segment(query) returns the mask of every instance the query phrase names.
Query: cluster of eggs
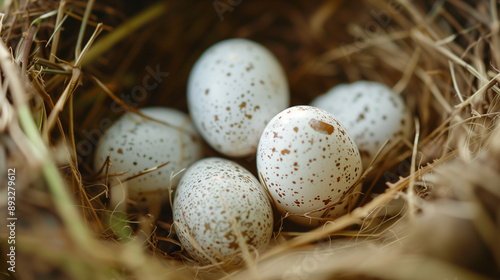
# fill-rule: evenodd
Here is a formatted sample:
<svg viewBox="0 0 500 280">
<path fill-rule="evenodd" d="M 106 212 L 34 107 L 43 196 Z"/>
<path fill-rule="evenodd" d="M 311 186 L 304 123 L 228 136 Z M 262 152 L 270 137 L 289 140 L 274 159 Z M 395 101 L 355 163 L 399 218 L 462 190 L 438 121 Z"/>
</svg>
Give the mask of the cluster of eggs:
<svg viewBox="0 0 500 280">
<path fill-rule="evenodd" d="M 212 263 L 221 261 L 240 262 L 243 252 L 259 251 L 269 243 L 273 230 L 273 207 L 298 224 L 316 226 L 322 218 L 331 219 L 345 214 L 360 192 L 359 180 L 364 169 L 386 140 L 396 137 L 408 137 L 411 132 L 411 116 L 402 99 L 387 87 L 375 82 L 358 82 L 348 85 L 340 85 L 314 100 L 310 105 L 289 107 L 290 98 L 286 76 L 278 61 L 271 52 L 259 44 L 245 39 L 230 39 L 218 43 L 206 50 L 194 66 L 189 77 L 187 98 L 192 124 L 187 115 L 173 109 L 159 108 L 143 108 L 140 116 L 130 112 L 123 116 L 106 132 L 98 145 L 94 165 L 97 170 L 110 158 L 109 173 L 127 182 L 130 199 L 141 199 L 167 192 L 174 187 L 173 214 L 177 234 L 186 251 L 201 263 Z M 214 157 L 202 159 L 201 138 L 221 154 L 228 157 L 244 157 L 256 154 L 258 179 L 242 166 L 228 159 Z M 172 176 L 187 167 L 181 178 Z M 160 164 L 166 165 L 154 170 Z"/>
</svg>

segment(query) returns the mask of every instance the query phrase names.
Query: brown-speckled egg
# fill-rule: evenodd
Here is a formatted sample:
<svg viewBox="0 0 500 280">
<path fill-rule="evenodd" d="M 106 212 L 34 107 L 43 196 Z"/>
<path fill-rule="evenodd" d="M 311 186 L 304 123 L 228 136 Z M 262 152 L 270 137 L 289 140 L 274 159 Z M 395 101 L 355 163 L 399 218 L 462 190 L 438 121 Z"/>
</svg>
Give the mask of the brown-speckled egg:
<svg viewBox="0 0 500 280">
<path fill-rule="evenodd" d="M 186 114 L 175 109 L 158 107 L 150 107 L 139 110 L 145 115 L 156 120 L 147 119 L 131 112 L 127 113 L 121 117 L 106 131 L 98 143 L 94 159 L 94 167 L 97 171 L 103 166 L 108 155 L 111 161 L 109 174 L 124 173 L 117 178 L 123 180 L 167 162 L 167 164 L 157 170 L 137 177 L 127 182 L 129 197 L 133 199 L 142 198 L 149 194 L 157 195 L 168 190 L 172 173 L 177 173 L 202 157 L 201 139 Z M 172 188 L 179 182 L 180 176 L 172 178 Z"/>
<path fill-rule="evenodd" d="M 256 178 L 242 166 L 229 160 L 220 158 L 205 158 L 192 165 L 183 176 L 176 190 L 173 212 L 177 234 L 186 251 L 194 258 L 203 264 L 224 261 L 222 262 L 239 263 L 243 258 L 244 250 L 254 256 L 256 250 L 261 249 L 267 245 L 271 238 L 273 225 L 273 216 L 272 207 L 265 190 Z M 242 248 L 242 244 L 246 244 L 247 249 Z"/>
<path fill-rule="evenodd" d="M 332 88 L 325 94 L 318 97 L 310 103 L 311 105 L 324 109 L 333 115 L 346 127 L 360 151 L 364 168 L 366 168 L 382 146 L 388 140 L 393 140 L 399 137 L 408 138 L 411 136 L 413 122 L 411 112 L 406 105 L 402 97 L 394 93 L 390 88 L 383 84 L 377 82 L 365 81 L 360 81 L 350 84 L 342 84 Z"/>
<path fill-rule="evenodd" d="M 261 181 L 268 189 L 278 209 L 283 213 L 289 213 L 294 221 L 304 225 L 318 225 L 314 220 L 300 216 L 306 214 L 312 217 L 321 217 L 326 211 L 310 212 L 325 207 L 336 205 L 328 213 L 328 217 L 334 218 L 346 213 L 349 199 L 347 194 L 350 189 L 358 180 L 362 173 L 362 167 L 360 155 L 358 149 L 343 126 L 329 113 L 319 108 L 308 106 L 297 106 L 286 109 L 275 116 L 269 123 L 264 130 L 259 143 L 257 154 L 257 166 Z"/>
<path fill-rule="evenodd" d="M 252 41 L 244 39 L 229 39 L 218 43 L 206 50 L 193 67 L 189 77 L 187 95 L 188 106 L 195 125 L 204 139 L 215 149 L 226 156 L 237 157 L 244 157 L 255 153 L 261 133 L 269 120 L 276 114 L 288 106 L 289 102 L 289 91 L 285 73 L 278 61 L 270 51 L 261 45 Z"/>
</svg>

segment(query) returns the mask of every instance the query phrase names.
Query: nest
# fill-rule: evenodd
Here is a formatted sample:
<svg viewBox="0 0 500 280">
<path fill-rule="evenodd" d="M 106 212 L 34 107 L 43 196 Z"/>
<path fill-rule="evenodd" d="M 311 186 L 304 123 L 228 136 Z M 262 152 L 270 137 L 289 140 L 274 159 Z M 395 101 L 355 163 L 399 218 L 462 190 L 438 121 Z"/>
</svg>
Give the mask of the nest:
<svg viewBox="0 0 500 280">
<path fill-rule="evenodd" d="M 500 234 L 500 140 L 499 108 L 500 26 L 497 1 L 424 1 L 379 0 L 349 1 L 166 1 L 157 2 L 89 1 L 5 1 L 2 7 L 2 42 L 0 46 L 1 85 L 0 102 L 0 161 L 3 193 L 15 181 L 15 212 L 11 215 L 7 198 L 0 201 L 3 219 L 17 217 L 14 237 L 6 226 L 1 229 L 2 274 L 15 279 L 306 279 L 475 279 L 500 278 L 500 248 L 497 239 Z M 233 37 L 247 38 L 258 42 L 270 49 L 284 66 L 289 81 L 293 105 L 306 104 L 335 85 L 364 79 L 382 82 L 404 97 L 415 116 L 415 132 L 413 141 L 400 141 L 389 153 L 380 155 L 366 173 L 362 201 L 350 213 L 315 229 L 276 226 L 274 237 L 268 249 L 249 259 L 241 267 L 228 267 L 218 263 L 202 267 L 185 255 L 173 231 L 170 210 L 164 210 L 158 219 L 134 210 L 132 201 L 127 209 L 120 209 L 108 186 L 92 168 L 92 151 L 107 125 L 125 112 L 153 104 L 176 108 L 187 112 L 185 92 L 189 71 L 202 52 L 216 42 Z M 152 68 L 169 74 L 140 96 L 132 90 Z M 255 173 L 255 159 L 250 158 L 237 161 Z M 8 262 L 13 249 L 15 253 L 15 273 Z M 205 155 L 219 155 L 207 146 Z"/>
</svg>

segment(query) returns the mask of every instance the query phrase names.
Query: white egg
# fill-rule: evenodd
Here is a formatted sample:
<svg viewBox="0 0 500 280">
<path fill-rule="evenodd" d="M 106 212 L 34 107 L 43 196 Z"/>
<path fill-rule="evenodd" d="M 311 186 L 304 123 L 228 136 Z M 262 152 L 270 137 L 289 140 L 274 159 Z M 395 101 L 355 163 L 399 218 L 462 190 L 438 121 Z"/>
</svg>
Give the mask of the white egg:
<svg viewBox="0 0 500 280">
<path fill-rule="evenodd" d="M 202 157 L 201 139 L 198 135 L 187 115 L 175 109 L 156 107 L 140 109 L 143 114 L 158 121 L 151 120 L 129 112 L 120 117 L 104 134 L 97 146 L 94 161 L 94 167 L 97 171 L 104 165 L 108 155 L 111 161 L 110 174 L 125 172 L 117 178 L 123 180 L 167 162 L 168 164 L 154 171 L 127 181 L 129 197 L 133 199 L 143 198 L 147 194 L 157 194 L 168 190 L 172 173 L 177 173 Z M 172 187 L 176 186 L 180 179 L 179 175 L 172 179 Z"/>
<path fill-rule="evenodd" d="M 257 153 L 257 166 L 261 181 L 268 189 L 280 212 L 292 214 L 291 218 L 298 223 L 305 225 L 318 225 L 316 221 L 298 215 L 307 214 L 312 217 L 321 217 L 326 211 L 309 212 L 326 207 L 336 205 L 328 211 L 328 217 L 334 218 L 344 214 L 349 204 L 349 199 L 353 197 L 348 195 L 351 188 L 358 180 L 362 173 L 361 159 L 357 147 L 351 139 L 345 129 L 332 115 L 321 109 L 309 106 L 297 106 L 286 109 L 274 117 L 265 128 L 260 140 Z"/>
<path fill-rule="evenodd" d="M 405 104 L 404 100 L 385 85 L 377 82 L 363 81 L 359 81 L 351 84 L 342 84 L 332 88 L 325 94 L 318 97 L 310 103 L 311 105 L 325 110 L 333 115 L 345 126 L 360 150 L 364 168 L 367 168 L 372 159 L 387 140 L 393 140 L 399 137 L 410 138 L 412 130 L 412 116 L 410 111 Z"/>
<path fill-rule="evenodd" d="M 226 262 L 237 263 L 243 260 L 241 243 L 246 244 L 248 250 L 251 254 L 267 245 L 271 238 L 273 226 L 273 216 L 272 207 L 265 190 L 259 182 L 251 173 L 241 166 L 229 160 L 218 158 L 206 158 L 195 163 L 185 173 L 176 191 L 173 210 L 174 220 L 178 223 L 176 230 L 180 240 L 188 253 L 203 264 L 222 261 Z"/>
<path fill-rule="evenodd" d="M 255 153 L 261 133 L 268 121 L 276 114 L 287 107 L 289 103 L 289 90 L 285 74 L 279 62 L 269 50 L 257 43 L 244 39 L 229 39 L 215 44 L 203 53 L 194 66 L 189 76 L 187 97 L 189 109 L 195 125 L 205 140 L 215 149 L 226 156 L 237 157 L 248 156 Z"/>
</svg>

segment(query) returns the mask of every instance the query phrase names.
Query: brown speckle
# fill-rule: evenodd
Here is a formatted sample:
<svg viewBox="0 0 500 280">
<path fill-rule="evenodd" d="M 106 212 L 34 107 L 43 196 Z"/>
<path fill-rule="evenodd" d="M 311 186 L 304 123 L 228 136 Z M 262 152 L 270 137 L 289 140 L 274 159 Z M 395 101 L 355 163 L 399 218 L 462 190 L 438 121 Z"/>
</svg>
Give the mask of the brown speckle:
<svg viewBox="0 0 500 280">
<path fill-rule="evenodd" d="M 311 119 L 309 122 L 310 127 L 316 131 L 321 133 L 331 135 L 334 131 L 334 127 L 330 124 L 324 122 L 320 120 L 315 119 Z"/>
<path fill-rule="evenodd" d="M 207 231 L 211 230 L 211 226 L 210 223 L 205 223 L 205 229 L 203 234 L 206 234 Z"/>
<path fill-rule="evenodd" d="M 282 155 L 288 154 L 291 152 L 287 149 L 283 149 L 281 152 Z"/>
</svg>

